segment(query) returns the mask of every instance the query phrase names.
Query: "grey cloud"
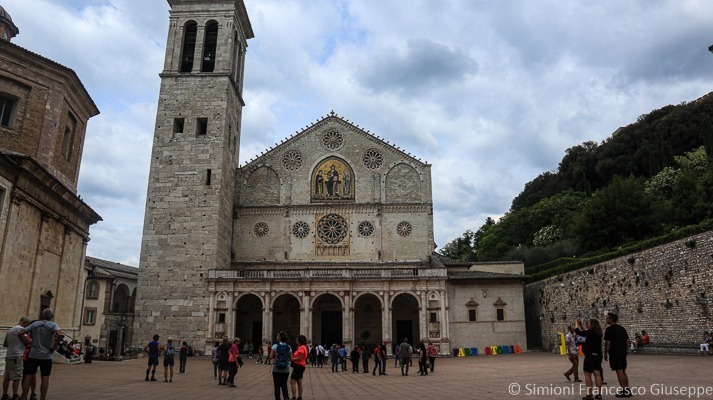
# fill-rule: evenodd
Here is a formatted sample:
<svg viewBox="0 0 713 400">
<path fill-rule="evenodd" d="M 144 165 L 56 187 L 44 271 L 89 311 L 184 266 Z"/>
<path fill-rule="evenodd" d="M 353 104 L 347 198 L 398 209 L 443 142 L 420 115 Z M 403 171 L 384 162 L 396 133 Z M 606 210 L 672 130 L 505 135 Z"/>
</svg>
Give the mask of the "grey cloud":
<svg viewBox="0 0 713 400">
<path fill-rule="evenodd" d="M 478 69 L 478 63 L 460 49 L 452 49 L 445 45 L 425 39 L 412 39 L 407 41 L 407 50 L 403 53 L 389 49 L 385 49 L 371 58 L 369 64 L 360 66 L 359 70 L 354 73 L 357 82 L 369 90 L 375 92 L 385 92 L 395 90 L 404 93 L 416 93 L 430 88 L 458 83 L 464 80 L 467 76 L 476 74 Z"/>
</svg>

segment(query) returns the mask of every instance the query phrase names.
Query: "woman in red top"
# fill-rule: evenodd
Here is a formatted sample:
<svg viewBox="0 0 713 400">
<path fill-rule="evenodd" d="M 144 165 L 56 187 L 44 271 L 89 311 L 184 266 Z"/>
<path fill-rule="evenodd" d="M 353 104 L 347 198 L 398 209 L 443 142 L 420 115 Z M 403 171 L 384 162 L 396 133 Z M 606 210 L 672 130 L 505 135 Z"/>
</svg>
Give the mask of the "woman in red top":
<svg viewBox="0 0 713 400">
<path fill-rule="evenodd" d="M 306 363 L 309 352 L 307 346 L 307 338 L 303 335 L 299 335 L 296 340 L 297 340 L 298 349 L 293 353 L 292 364 L 293 369 L 291 375 L 290 383 L 292 396 L 291 400 L 302 400 L 302 393 L 303 391 L 302 380 L 306 367 Z"/>
</svg>

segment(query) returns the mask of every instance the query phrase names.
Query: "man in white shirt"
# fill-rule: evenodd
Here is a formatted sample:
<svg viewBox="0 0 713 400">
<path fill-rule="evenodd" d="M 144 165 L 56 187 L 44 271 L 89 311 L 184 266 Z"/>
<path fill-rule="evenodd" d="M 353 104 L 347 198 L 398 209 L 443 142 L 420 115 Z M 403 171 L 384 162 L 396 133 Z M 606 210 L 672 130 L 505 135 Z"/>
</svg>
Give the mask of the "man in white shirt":
<svg viewBox="0 0 713 400">
<path fill-rule="evenodd" d="M 3 345 L 7 350 L 5 361 L 5 369 L 3 383 L 3 389 L 2 400 L 9 400 L 8 392 L 11 381 L 13 395 L 12 399 L 19 399 L 19 388 L 23 373 L 23 355 L 25 347 L 18 335 L 19 332 L 30 324 L 31 320 L 26 317 L 22 317 L 17 325 L 9 330 L 6 334 Z"/>
<path fill-rule="evenodd" d="M 40 399 L 45 400 L 46 398 L 49 385 L 49 379 L 52 368 L 52 355 L 63 338 L 63 334 L 57 324 L 52 321 L 54 314 L 52 309 L 47 308 L 42 311 L 42 320 L 36 321 L 19 331 L 17 335 L 26 346 L 29 342 L 24 335 L 29 332 L 32 336 L 32 345 L 29 352 L 27 361 L 24 366 L 22 387 L 23 386 L 22 400 L 27 400 L 31 378 L 36 375 L 38 367 L 41 374 Z"/>
</svg>

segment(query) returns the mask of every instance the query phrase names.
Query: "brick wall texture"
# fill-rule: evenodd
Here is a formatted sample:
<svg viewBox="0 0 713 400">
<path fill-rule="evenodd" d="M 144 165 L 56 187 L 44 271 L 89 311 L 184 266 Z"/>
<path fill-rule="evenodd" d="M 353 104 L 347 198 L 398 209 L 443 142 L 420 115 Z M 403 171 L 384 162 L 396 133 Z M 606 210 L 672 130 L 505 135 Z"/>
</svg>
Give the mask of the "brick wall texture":
<svg viewBox="0 0 713 400">
<path fill-rule="evenodd" d="M 704 330 L 713 329 L 713 290 L 710 285 L 713 280 L 713 230 L 667 244 L 527 285 L 525 295 L 528 331 L 528 342 L 532 345 L 553 349 L 556 345 L 556 333 L 561 332 L 579 316 L 583 319 L 596 318 L 603 322 L 606 312 L 618 312 L 621 325 L 625 327 L 632 338 L 635 332 L 646 330 L 654 344 L 678 346 L 690 346 L 698 343 Z"/>
</svg>

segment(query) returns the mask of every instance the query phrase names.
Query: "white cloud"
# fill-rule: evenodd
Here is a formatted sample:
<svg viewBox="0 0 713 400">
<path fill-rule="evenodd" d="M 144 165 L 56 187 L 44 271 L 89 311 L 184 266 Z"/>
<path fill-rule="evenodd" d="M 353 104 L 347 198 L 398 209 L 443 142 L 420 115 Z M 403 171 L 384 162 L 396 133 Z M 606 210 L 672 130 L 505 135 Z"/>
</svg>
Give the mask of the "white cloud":
<svg viewBox="0 0 713 400">
<path fill-rule="evenodd" d="M 256 37 L 248 42 L 240 164 L 333 110 L 378 135 L 433 164 L 435 237 L 441 247 L 468 229 L 478 229 L 487 216 L 500 217 L 527 181 L 556 166 L 567 148 L 588 140 L 600 141 L 649 110 L 698 98 L 713 88 L 713 58 L 706 48 L 713 42 L 710 32 L 713 9 L 704 0 L 620 1 L 571 1 L 447 2 L 392 0 L 369 2 L 350 0 L 245 0 Z M 103 113 L 90 121 L 80 177 L 80 193 L 106 220 L 92 228 L 89 255 L 137 265 L 151 145 L 168 22 L 168 4 L 164 1 L 104 0 L 7 0 L 3 4 L 22 31 L 14 42 L 74 69 Z"/>
</svg>

